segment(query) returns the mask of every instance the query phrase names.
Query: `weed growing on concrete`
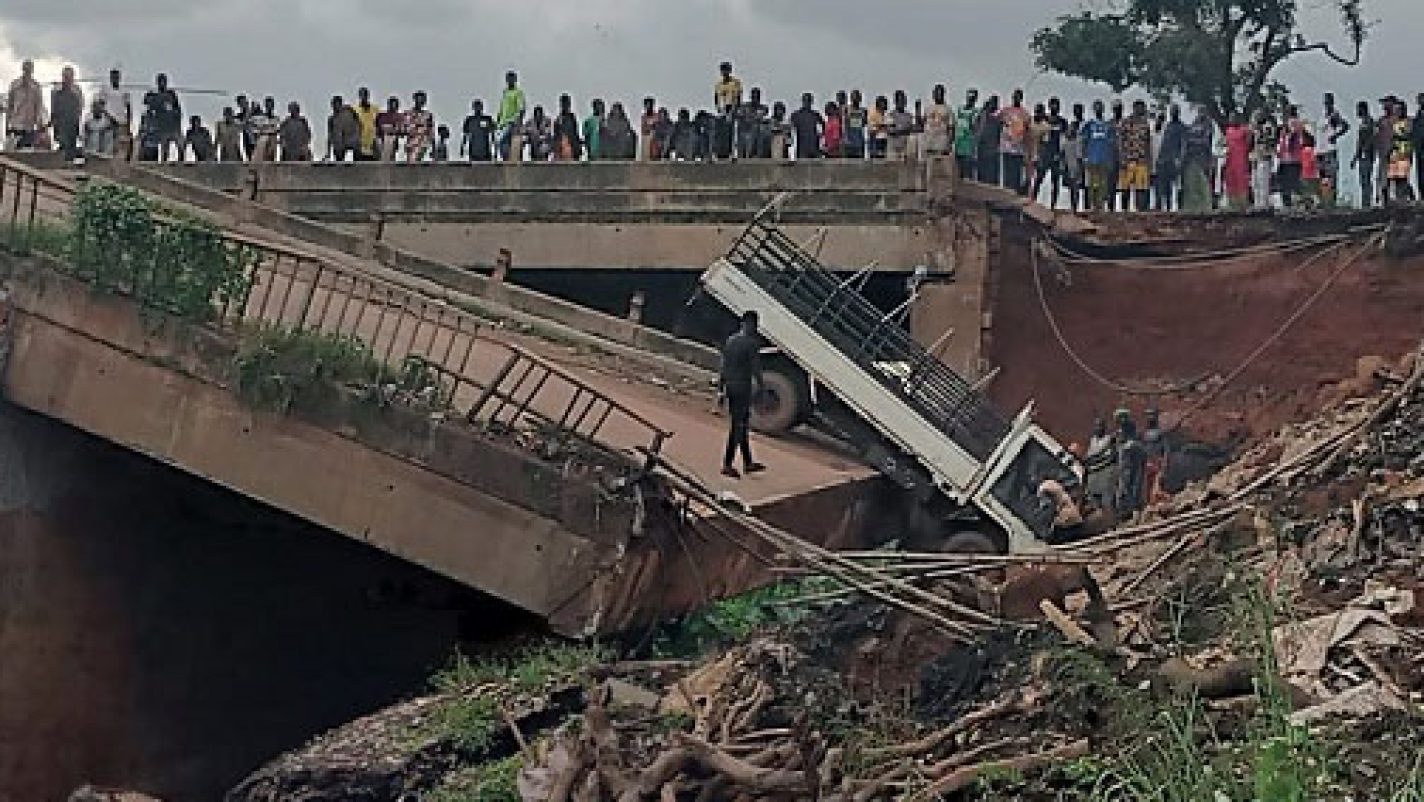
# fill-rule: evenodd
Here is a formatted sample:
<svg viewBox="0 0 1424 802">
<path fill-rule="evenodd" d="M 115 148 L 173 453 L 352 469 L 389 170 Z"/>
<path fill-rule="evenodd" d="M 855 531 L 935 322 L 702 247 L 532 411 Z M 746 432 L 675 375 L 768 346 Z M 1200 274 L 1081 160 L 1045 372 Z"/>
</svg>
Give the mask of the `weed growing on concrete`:
<svg viewBox="0 0 1424 802">
<path fill-rule="evenodd" d="M 481 688 L 498 689 L 515 693 L 533 693 L 543 690 L 552 684 L 577 681 L 590 669 L 609 659 L 611 655 L 605 648 L 595 644 L 588 645 L 562 642 L 550 642 L 507 655 L 482 657 L 473 660 L 458 652 L 446 667 L 435 674 L 431 682 L 433 689 L 443 693 L 461 693 Z"/>
<path fill-rule="evenodd" d="M 74 197 L 73 222 L 64 255 L 79 277 L 100 290 L 134 296 L 140 303 L 191 320 L 204 321 L 213 319 L 223 307 L 244 301 L 251 286 L 249 270 L 258 260 L 254 249 L 227 240 L 217 228 L 205 221 L 168 212 L 136 189 L 114 184 L 88 184 Z"/>
<path fill-rule="evenodd" d="M 73 228 L 65 221 L 40 218 L 23 227 L 16 225 L 11 227 L 7 226 L 4 240 L 14 252 L 21 254 L 38 253 L 61 259 L 68 259 L 73 235 Z"/>
<path fill-rule="evenodd" d="M 386 375 L 385 368 L 363 341 L 352 336 L 293 330 L 283 326 L 263 324 L 244 331 L 238 353 L 233 359 L 237 393 L 248 403 L 258 408 L 283 412 L 288 411 L 294 402 L 317 389 L 340 385 L 368 388 L 381 382 Z"/>
<path fill-rule="evenodd" d="M 557 642 L 543 644 L 508 655 L 488 656 L 472 659 L 460 653 L 430 679 L 433 690 L 447 697 L 411 735 L 418 740 L 448 742 L 467 760 L 480 761 L 447 776 L 441 786 L 424 798 L 444 802 L 502 802 L 519 799 L 515 783 L 521 765 L 504 707 L 522 696 L 538 696 L 564 685 L 580 682 L 589 669 L 610 659 L 610 653 L 598 646 Z"/>
</svg>

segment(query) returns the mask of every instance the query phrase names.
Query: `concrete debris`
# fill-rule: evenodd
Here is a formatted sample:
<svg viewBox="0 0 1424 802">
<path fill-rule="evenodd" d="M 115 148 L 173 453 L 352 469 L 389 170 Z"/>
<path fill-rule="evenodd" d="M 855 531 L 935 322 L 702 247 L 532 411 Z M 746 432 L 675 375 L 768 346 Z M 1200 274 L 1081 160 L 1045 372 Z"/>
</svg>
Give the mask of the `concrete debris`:
<svg viewBox="0 0 1424 802">
<path fill-rule="evenodd" d="M 1313 680 L 1325 670 L 1332 649 L 1364 646 L 1391 647 L 1400 646 L 1400 638 L 1385 613 L 1353 608 L 1277 627 L 1272 634 L 1277 659 L 1283 674 L 1289 678 L 1302 678 Z"/>
<path fill-rule="evenodd" d="M 1219 475 L 1155 504 L 1136 523 L 1033 557 L 875 551 L 822 554 L 774 562 L 778 571 L 823 582 L 772 602 L 771 624 L 733 629 L 698 659 L 627 661 L 599 667 L 582 707 L 564 716 L 517 724 L 529 742 L 505 753 L 522 757 L 516 785 L 522 800 L 763 802 L 1076 798 L 1073 771 L 1060 768 L 1086 754 L 1103 767 L 1128 754 L 1146 760 L 1165 716 L 1185 731 L 1220 732 L 1227 743 L 1200 745 L 1203 763 L 1247 757 L 1221 774 L 1249 776 L 1261 745 L 1246 740 L 1262 727 L 1310 726 L 1314 738 L 1337 745 L 1354 770 L 1319 787 L 1320 798 L 1387 799 L 1424 747 L 1424 493 L 1424 359 L 1418 368 L 1370 363 L 1370 374 L 1382 376 L 1369 398 L 1344 400 L 1317 416 L 1246 447 Z M 1204 799 L 1241 797 L 1215 785 L 1200 789 Z M 733 499 L 711 496 L 709 505 L 737 517 Z M 943 624 L 952 609 L 955 622 L 976 621 L 963 632 Z M 893 584 L 904 597 L 884 597 Z"/>
<path fill-rule="evenodd" d="M 1376 681 L 1370 681 L 1334 696 L 1325 702 L 1296 711 L 1289 717 L 1292 724 L 1303 725 L 1317 722 L 1328 717 L 1341 716 L 1355 718 L 1362 718 L 1390 711 L 1405 712 L 1411 709 L 1408 703 Z"/>
</svg>

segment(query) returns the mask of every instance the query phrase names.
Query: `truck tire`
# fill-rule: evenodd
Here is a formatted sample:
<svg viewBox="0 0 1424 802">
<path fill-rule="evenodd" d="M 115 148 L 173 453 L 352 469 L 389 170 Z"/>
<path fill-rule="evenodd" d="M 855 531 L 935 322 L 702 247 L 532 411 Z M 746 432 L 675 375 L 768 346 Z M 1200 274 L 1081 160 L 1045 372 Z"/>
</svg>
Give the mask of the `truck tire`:
<svg viewBox="0 0 1424 802">
<path fill-rule="evenodd" d="M 777 436 L 787 433 L 805 421 L 810 411 L 810 392 L 804 377 L 792 374 L 779 366 L 764 369 L 762 373 L 763 383 L 763 393 L 752 403 L 751 422 L 754 429 L 765 434 Z"/>
<path fill-rule="evenodd" d="M 1005 549 L 995 542 L 990 536 L 976 530 L 960 530 L 949 535 L 941 545 L 940 551 L 946 553 L 975 554 L 995 555 L 1004 553 Z"/>
</svg>

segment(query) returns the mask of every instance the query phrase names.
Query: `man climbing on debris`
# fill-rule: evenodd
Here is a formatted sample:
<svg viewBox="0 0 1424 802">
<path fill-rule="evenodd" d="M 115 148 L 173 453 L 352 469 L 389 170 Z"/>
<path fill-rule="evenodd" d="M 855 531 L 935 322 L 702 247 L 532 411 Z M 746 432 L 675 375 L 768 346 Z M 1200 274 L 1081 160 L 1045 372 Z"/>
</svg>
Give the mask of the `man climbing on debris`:
<svg viewBox="0 0 1424 802">
<path fill-rule="evenodd" d="M 1041 479 L 1037 489 L 1037 495 L 1043 505 L 1052 512 L 1052 531 L 1049 541 L 1054 544 L 1070 543 L 1081 537 L 1084 523 L 1084 517 L 1081 509 L 1060 481 L 1050 478 Z"/>
<path fill-rule="evenodd" d="M 761 337 L 758 333 L 759 318 L 755 310 L 742 314 L 740 329 L 727 340 L 722 351 L 719 384 L 719 402 L 725 401 L 729 413 L 730 425 L 721 474 L 733 479 L 742 477 L 733 464 L 739 451 L 742 459 L 743 471 L 748 475 L 764 471 L 766 467 L 754 461 L 750 446 L 750 415 L 752 402 L 763 390 L 760 360 Z"/>
<path fill-rule="evenodd" d="M 1113 437 L 1108 431 L 1106 422 L 1099 416 L 1094 422 L 1090 440 L 1084 457 L 1085 481 L 1085 496 L 1094 507 L 1101 509 L 1110 509 L 1115 501 L 1116 485 L 1115 467 L 1116 463 L 1116 454 Z"/>
<path fill-rule="evenodd" d="M 1115 414 L 1117 425 L 1116 443 L 1118 468 L 1115 507 L 1119 520 L 1128 520 L 1142 508 L 1146 460 L 1146 451 L 1139 437 L 1137 427 L 1128 410 L 1120 408 Z"/>
<path fill-rule="evenodd" d="M 1166 469 L 1168 454 L 1166 432 L 1161 428 L 1160 413 L 1155 407 L 1149 407 L 1145 413 L 1142 441 L 1145 457 L 1144 488 L 1147 501 L 1151 503 L 1161 492 L 1162 477 Z"/>
</svg>

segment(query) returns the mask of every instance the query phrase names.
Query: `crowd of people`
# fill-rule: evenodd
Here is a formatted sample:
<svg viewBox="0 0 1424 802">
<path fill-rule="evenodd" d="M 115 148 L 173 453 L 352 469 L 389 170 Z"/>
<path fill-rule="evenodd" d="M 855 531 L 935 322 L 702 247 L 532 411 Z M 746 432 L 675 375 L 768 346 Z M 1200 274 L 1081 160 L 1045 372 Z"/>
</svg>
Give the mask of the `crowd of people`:
<svg viewBox="0 0 1424 802">
<path fill-rule="evenodd" d="M 1335 205 L 1346 170 L 1357 173 L 1361 205 L 1413 200 L 1424 185 L 1424 93 L 1414 116 L 1397 96 L 1381 98 L 1378 117 L 1368 102 L 1358 102 L 1352 122 L 1326 94 L 1318 124 L 1307 120 L 1295 106 L 1221 120 L 1197 106 L 1187 120 L 1180 105 L 1149 107 L 1147 101 L 1075 103 L 1067 112 L 1057 97 L 1029 106 L 1021 89 L 1011 92 L 1008 103 L 970 88 L 959 106 L 951 106 L 945 85 L 933 86 L 928 104 L 900 90 L 867 101 L 860 90 L 840 90 L 822 106 L 807 92 L 793 111 L 780 101 L 767 104 L 759 87 L 745 91 L 731 64 L 722 62 L 708 108 L 670 110 L 647 97 L 633 118 L 622 103 L 593 99 L 581 118 L 570 95 L 561 95 L 553 112 L 529 102 L 513 70 L 492 107 L 475 98 L 455 137 L 451 127 L 437 122 L 424 92 L 413 92 L 408 108 L 395 96 L 378 106 L 363 86 L 352 103 L 339 95 L 331 98 L 323 153 L 316 152 L 313 128 L 298 102 L 287 103 L 283 114 L 274 98 L 238 95 L 209 129 L 198 115 L 185 119 L 179 94 L 160 73 L 136 105 L 116 69 L 87 105 L 71 67 L 46 97 L 27 60 L 5 99 L 7 147 L 57 149 L 72 158 L 91 153 L 150 161 L 499 161 L 818 159 L 954 158 L 961 177 L 1000 186 L 1069 210 L 1205 211 L 1214 208 Z"/>
</svg>

